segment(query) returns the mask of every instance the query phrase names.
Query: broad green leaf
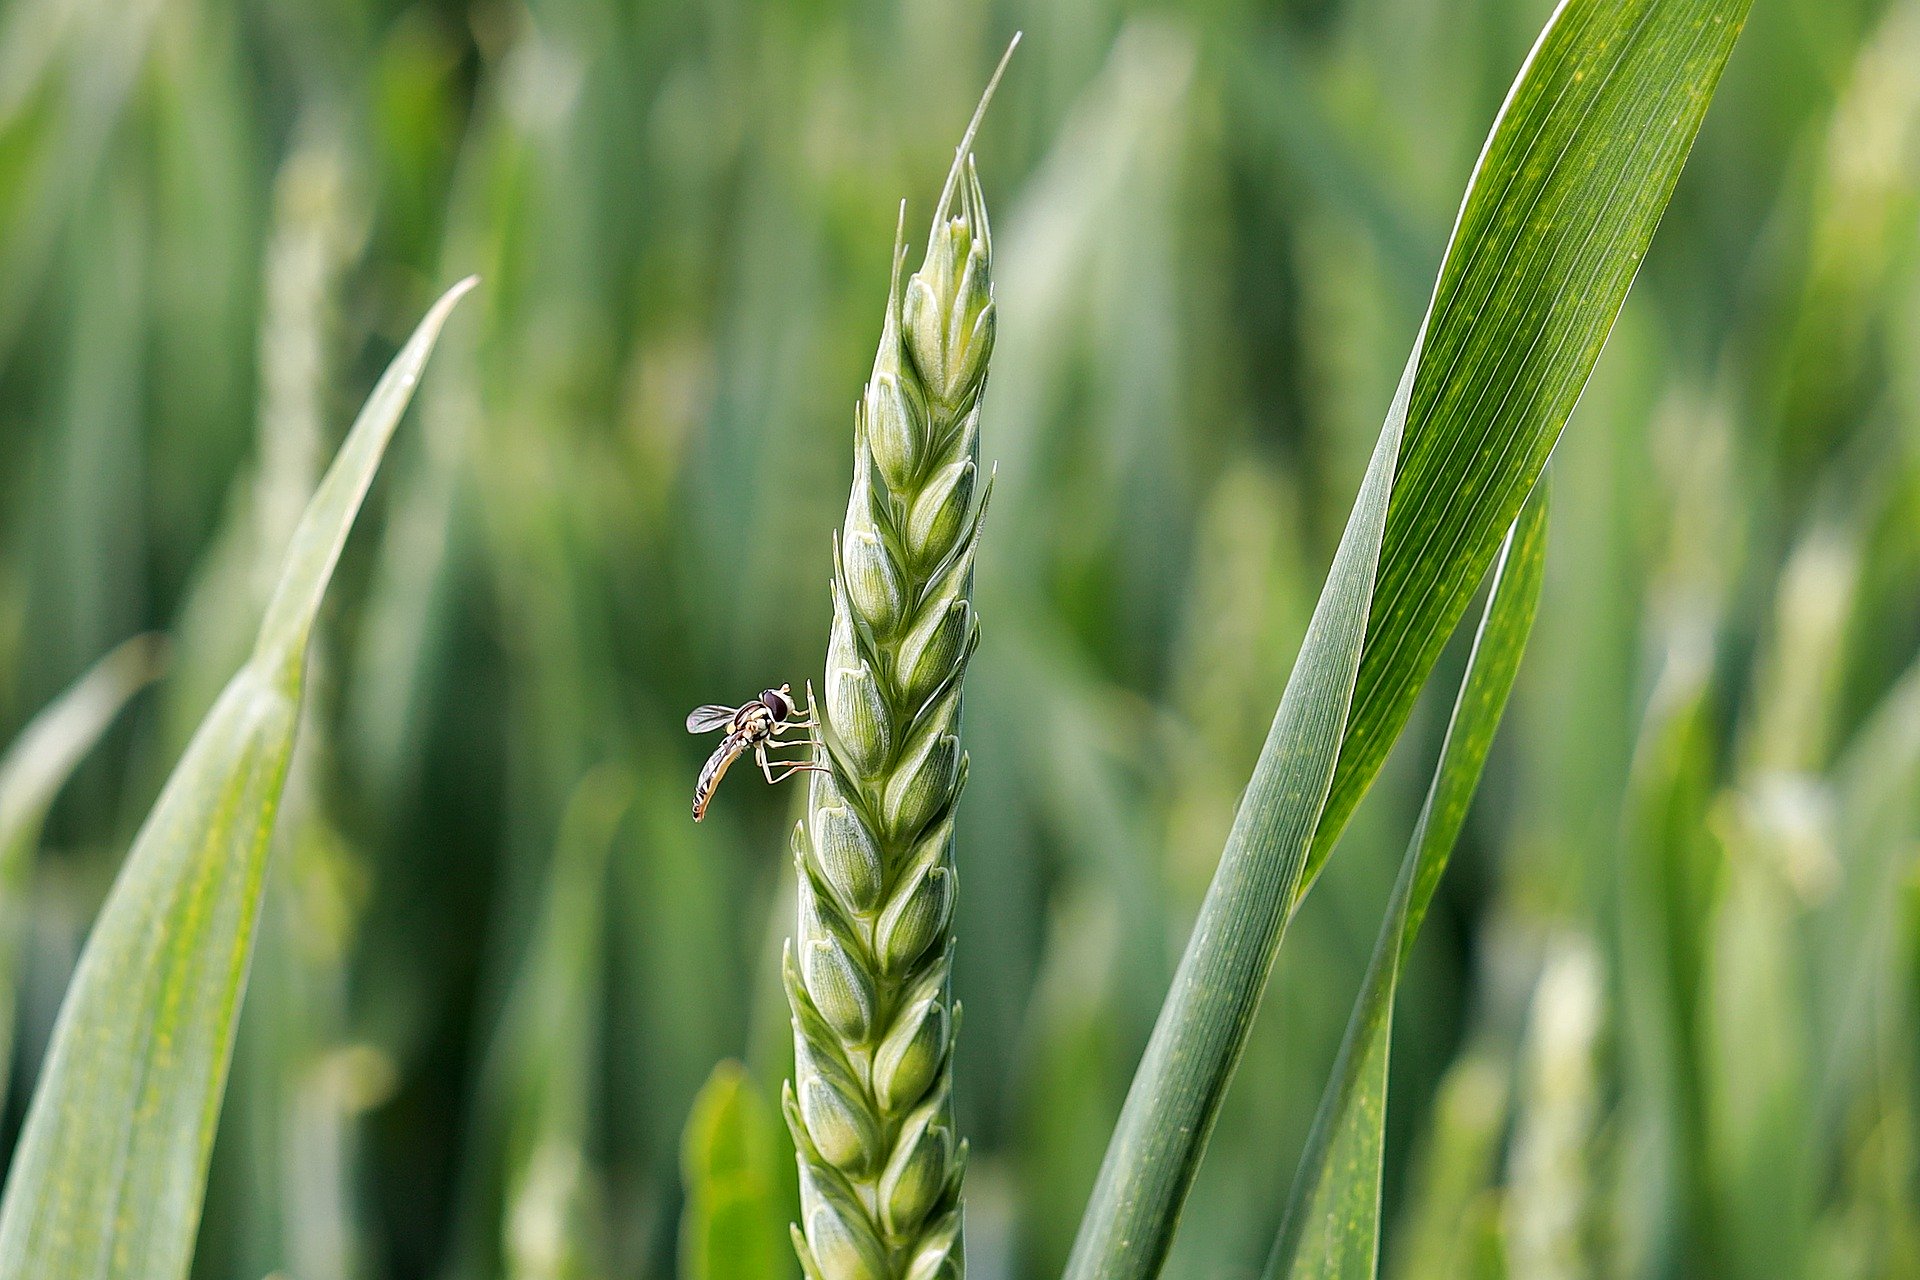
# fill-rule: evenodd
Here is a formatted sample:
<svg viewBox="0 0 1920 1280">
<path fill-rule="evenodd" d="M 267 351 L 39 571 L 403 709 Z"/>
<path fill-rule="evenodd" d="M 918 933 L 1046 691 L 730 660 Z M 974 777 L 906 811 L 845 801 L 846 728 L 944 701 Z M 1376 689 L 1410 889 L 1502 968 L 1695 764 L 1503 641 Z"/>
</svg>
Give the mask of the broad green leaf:
<svg viewBox="0 0 1920 1280">
<path fill-rule="evenodd" d="M 718 1064 L 696 1098 L 682 1140 L 682 1166 L 686 1197 L 680 1228 L 680 1274 L 683 1280 L 786 1280 L 794 1271 L 794 1256 L 787 1242 L 787 1210 L 780 1195 L 779 1144 L 774 1111 L 741 1063 L 726 1061 Z"/>
<path fill-rule="evenodd" d="M 383 453 L 446 316 L 473 282 L 468 279 L 440 298 L 376 386 L 296 530 L 252 656 L 230 682 L 187 748 L 138 835 L 90 936 L 62 1007 L 0 1206 L 0 1280 L 175 1280 L 189 1265 L 261 895 L 270 836 L 298 722 L 306 648 L 327 583 Z"/>
<path fill-rule="evenodd" d="M 3 1101 L 12 1063 L 20 956 L 27 924 L 27 897 L 34 856 L 48 810 L 65 781 L 130 698 L 158 674 L 161 647 L 156 637 L 138 636 L 118 646 L 28 724 L 0 760 L 0 1097 Z"/>
<path fill-rule="evenodd" d="M 1351 715 L 1304 883 L 1310 884 L 1405 724 L 1425 678 L 1461 617 L 1579 398 L 1662 215 L 1752 0 L 1562 0 L 1512 87 L 1470 182 L 1429 310 Z"/>
<path fill-rule="evenodd" d="M 1749 0 L 1568 0 L 1556 11 L 1509 93 L 1470 182 L 1429 310 L 1211 887 L 1108 1148 L 1067 1272 L 1073 1280 L 1119 1280 L 1158 1273 L 1275 958 L 1286 921 L 1411 711 L 1412 701 L 1525 499 L 1577 398 L 1648 244 L 1744 19 Z"/>
<path fill-rule="evenodd" d="M 1382 1168 L 1393 1008 L 1399 976 L 1460 831 L 1525 650 L 1543 578 L 1547 505 L 1544 486 L 1537 490 L 1507 539 L 1425 803 L 1400 871 L 1365 979 L 1298 1170 L 1286 1216 L 1267 1268 L 1267 1277 L 1374 1277 L 1377 1269 Z"/>
</svg>

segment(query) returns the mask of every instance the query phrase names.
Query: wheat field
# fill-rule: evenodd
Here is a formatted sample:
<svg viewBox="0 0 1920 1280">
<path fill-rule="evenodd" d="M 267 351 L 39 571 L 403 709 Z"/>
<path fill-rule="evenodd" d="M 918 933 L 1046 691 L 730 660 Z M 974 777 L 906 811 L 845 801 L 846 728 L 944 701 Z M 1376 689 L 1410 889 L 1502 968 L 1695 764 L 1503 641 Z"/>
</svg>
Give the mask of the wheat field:
<svg viewBox="0 0 1920 1280">
<path fill-rule="evenodd" d="M 0 10 L 0 1280 L 1279 1280 L 1872 1279 L 1920 1276 L 1920 0 L 995 0 L 229 0 L 9 0 Z M 764 696 L 786 728 L 764 773 L 743 711 Z M 693 820 L 703 761 L 725 778 Z"/>
</svg>

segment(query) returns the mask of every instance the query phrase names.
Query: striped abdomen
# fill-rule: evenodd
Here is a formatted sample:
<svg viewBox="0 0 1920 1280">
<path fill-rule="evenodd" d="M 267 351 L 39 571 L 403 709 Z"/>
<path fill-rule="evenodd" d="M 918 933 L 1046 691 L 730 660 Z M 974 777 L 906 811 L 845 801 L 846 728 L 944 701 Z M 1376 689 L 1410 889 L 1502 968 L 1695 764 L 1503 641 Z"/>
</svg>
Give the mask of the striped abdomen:
<svg viewBox="0 0 1920 1280">
<path fill-rule="evenodd" d="M 751 744 L 752 735 L 741 732 L 732 732 L 727 734 L 705 763 L 698 777 L 692 805 L 692 815 L 695 822 L 700 821 L 718 785 L 729 767 Z"/>
</svg>

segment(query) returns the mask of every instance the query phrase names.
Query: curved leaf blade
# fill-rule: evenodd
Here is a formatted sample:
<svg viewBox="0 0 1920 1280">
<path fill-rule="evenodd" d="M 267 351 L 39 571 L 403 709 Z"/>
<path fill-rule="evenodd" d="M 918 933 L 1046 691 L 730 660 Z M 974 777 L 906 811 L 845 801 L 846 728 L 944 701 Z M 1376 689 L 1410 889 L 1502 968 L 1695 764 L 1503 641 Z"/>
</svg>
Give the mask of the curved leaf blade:
<svg viewBox="0 0 1920 1280">
<path fill-rule="evenodd" d="M 1405 411 L 1417 359 L 1416 349 L 1363 479 L 1361 490 L 1216 872 L 1112 1137 L 1066 1273 L 1072 1280 L 1156 1274 L 1224 1091 L 1269 976 L 1291 904 L 1295 900 L 1310 840 L 1331 783 L 1358 663 Z"/>
<path fill-rule="evenodd" d="M 1750 0 L 1563 0 L 1513 85 L 1472 176 L 1432 303 L 1269 736 L 1104 1159 L 1067 1271 L 1070 1280 L 1121 1280 L 1157 1275 L 1274 962 L 1286 921 L 1410 713 L 1413 699 L 1534 482 L 1589 373 L 1643 256 L 1743 22 Z M 1351 663 L 1343 626 L 1357 615 L 1366 639 Z M 1393 496 L 1382 522 L 1369 493 L 1384 477 Z M 1338 758 L 1326 759 L 1322 713 L 1332 711 Z"/>
<path fill-rule="evenodd" d="M 1420 689 L 1475 593 L 1585 386 L 1660 221 L 1752 0 L 1562 0 L 1511 89 L 1471 180 L 1431 303 L 1352 710 L 1325 815 L 1316 834 L 1305 883 L 1310 884 L 1405 724 Z"/>
<path fill-rule="evenodd" d="M 260 901 L 272 828 L 297 726 L 306 649 L 324 590 L 383 453 L 445 318 L 474 281 L 459 283 L 436 303 L 376 386 L 297 528 L 253 655 L 230 682 L 188 746 L 138 835 L 89 938 L 61 1010 L 0 1206 L 0 1280 L 168 1280 L 184 1275 L 190 1261 Z"/>
<path fill-rule="evenodd" d="M 1267 1267 L 1268 1280 L 1334 1277 L 1370 1280 L 1377 1274 L 1381 1185 L 1393 1012 L 1398 978 L 1459 835 L 1510 694 L 1529 635 L 1543 580 L 1548 505 L 1543 481 L 1510 532 L 1493 571 L 1493 583 L 1423 809 L 1417 823 L 1321 1106 L 1304 1151 L 1286 1214 Z"/>
</svg>

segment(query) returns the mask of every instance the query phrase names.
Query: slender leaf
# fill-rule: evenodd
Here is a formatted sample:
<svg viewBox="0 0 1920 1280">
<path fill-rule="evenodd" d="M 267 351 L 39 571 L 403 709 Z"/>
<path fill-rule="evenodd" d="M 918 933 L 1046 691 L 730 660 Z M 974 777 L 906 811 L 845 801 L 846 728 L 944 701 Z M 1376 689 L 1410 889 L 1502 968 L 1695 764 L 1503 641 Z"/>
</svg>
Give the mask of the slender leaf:
<svg viewBox="0 0 1920 1280">
<path fill-rule="evenodd" d="M 794 1272 L 794 1256 L 786 1237 L 787 1210 L 781 1195 L 780 1150 L 775 1112 L 741 1063 L 726 1061 L 718 1064 L 695 1100 L 682 1139 L 682 1167 L 687 1199 L 680 1223 L 680 1274 L 684 1280 L 784 1280 Z"/>
<path fill-rule="evenodd" d="M 1555 13 L 1511 89 L 1471 180 L 1429 310 L 1210 890 L 1115 1131 L 1068 1267 L 1071 1280 L 1113 1279 L 1157 1274 L 1277 953 L 1285 922 L 1410 713 L 1412 701 L 1543 466 L 1625 297 L 1737 36 L 1750 0 L 1566 0 Z"/>
<path fill-rule="evenodd" d="M 1531 627 L 1543 577 L 1547 504 L 1543 486 L 1522 512 L 1494 569 L 1494 582 L 1423 810 L 1411 841 L 1329 1084 L 1305 1149 L 1283 1225 L 1267 1267 L 1268 1277 L 1373 1277 L 1377 1271 L 1381 1182 L 1393 1009 L 1399 976 L 1461 829 L 1514 682 Z"/>
<path fill-rule="evenodd" d="M 1562 0 L 1516 80 L 1475 168 L 1430 306 L 1350 721 L 1305 880 L 1310 884 L 1405 724 L 1427 674 L 1463 614 L 1586 384 L 1662 215 L 1752 0 Z"/>
<path fill-rule="evenodd" d="M 189 1266 L 260 901 L 270 836 L 298 722 L 306 648 L 327 583 L 392 432 L 408 402 L 435 338 L 471 279 L 450 290 L 431 310 L 375 388 L 294 534 L 281 581 L 269 605 L 256 647 L 196 733 L 140 832 L 89 939 L 61 1011 L 0 1207 L 0 1278 L 7 1280 L 171 1280 Z"/>
<path fill-rule="evenodd" d="M 1315 824 L 1327 794 L 1359 659 L 1366 614 L 1415 362 L 1410 359 L 1268 737 L 1229 835 L 1227 845 L 1107 1151 L 1067 1272 L 1074 1280 L 1155 1274 L 1169 1246 L 1177 1216 L 1275 958 Z"/>
<path fill-rule="evenodd" d="M 1632 1264 L 1627 1274 L 1688 1274 L 1700 1264 L 1685 1252 L 1708 1220 L 1703 1157 L 1705 1137 L 1700 1109 L 1698 1024 L 1705 969 L 1699 924 L 1709 916 L 1718 857 L 1709 829 L 1715 755 L 1712 633 L 1697 617 L 1684 616 L 1668 626 L 1622 805 L 1621 847 L 1617 869 L 1618 1024 L 1636 1158 L 1623 1172 L 1621 1217 L 1631 1225 L 1622 1250 Z"/>
<path fill-rule="evenodd" d="M 20 955 L 28 920 L 27 897 L 33 859 L 49 808 L 63 784 L 133 694 L 150 682 L 159 671 L 161 647 L 155 636 L 138 636 L 119 645 L 28 724 L 0 760 L 0 1100 L 4 1098 L 12 1062 Z"/>
<path fill-rule="evenodd" d="M 1840 883 L 1812 922 L 1814 997 L 1813 1073 L 1817 1132 L 1837 1133 L 1844 1100 L 1870 1066 L 1875 1004 L 1899 986 L 1901 969 L 1896 956 L 1902 944 L 1903 880 L 1910 885 L 1914 875 L 1916 834 L 1920 832 L 1920 662 L 1903 674 L 1849 745 L 1836 771 Z"/>
</svg>

